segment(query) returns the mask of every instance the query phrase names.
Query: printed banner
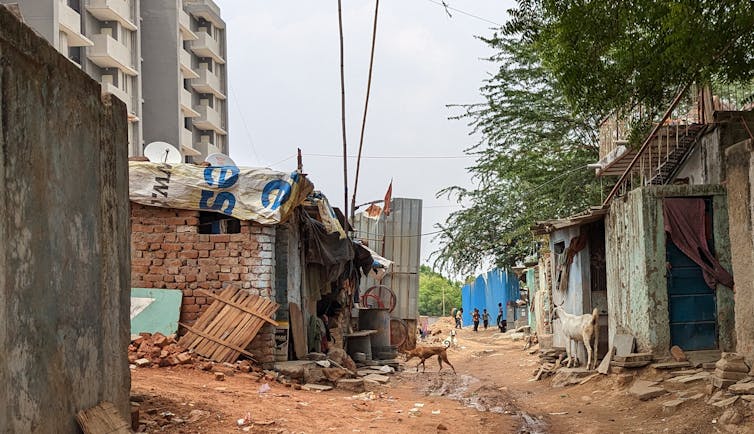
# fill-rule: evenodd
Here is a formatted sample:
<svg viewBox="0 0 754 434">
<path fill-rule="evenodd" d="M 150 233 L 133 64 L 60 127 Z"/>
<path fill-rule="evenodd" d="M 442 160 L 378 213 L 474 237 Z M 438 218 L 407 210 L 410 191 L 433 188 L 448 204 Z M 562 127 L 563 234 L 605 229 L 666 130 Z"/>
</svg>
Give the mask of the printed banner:
<svg viewBox="0 0 754 434">
<path fill-rule="evenodd" d="M 284 222 L 296 206 L 302 203 L 313 190 L 313 185 L 308 179 L 297 172 L 288 174 L 264 168 L 240 168 L 233 166 L 220 166 L 204 167 L 191 164 L 174 164 L 143 162 L 129 162 L 129 191 L 130 200 L 145 205 L 181 209 L 187 209 L 217 212 L 243 220 L 249 220 L 268 225 Z"/>
</svg>

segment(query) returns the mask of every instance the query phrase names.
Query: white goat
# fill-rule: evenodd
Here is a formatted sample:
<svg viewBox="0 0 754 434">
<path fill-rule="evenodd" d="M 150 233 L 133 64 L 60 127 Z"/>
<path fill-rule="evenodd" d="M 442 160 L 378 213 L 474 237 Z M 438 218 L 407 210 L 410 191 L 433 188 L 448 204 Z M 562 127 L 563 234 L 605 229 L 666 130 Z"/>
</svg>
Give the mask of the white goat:
<svg viewBox="0 0 754 434">
<path fill-rule="evenodd" d="M 567 366 L 570 368 L 575 360 L 575 356 L 572 352 L 571 344 L 574 342 L 583 342 L 586 348 L 588 357 L 587 366 L 589 370 L 596 368 L 596 364 L 599 332 L 598 322 L 599 316 L 599 311 L 596 307 L 591 314 L 575 315 L 569 314 L 560 306 L 554 309 L 553 319 L 561 319 L 561 328 L 568 341 L 566 347 L 566 351 L 568 358 L 568 362 Z M 592 338 L 594 343 L 592 348 Z"/>
</svg>

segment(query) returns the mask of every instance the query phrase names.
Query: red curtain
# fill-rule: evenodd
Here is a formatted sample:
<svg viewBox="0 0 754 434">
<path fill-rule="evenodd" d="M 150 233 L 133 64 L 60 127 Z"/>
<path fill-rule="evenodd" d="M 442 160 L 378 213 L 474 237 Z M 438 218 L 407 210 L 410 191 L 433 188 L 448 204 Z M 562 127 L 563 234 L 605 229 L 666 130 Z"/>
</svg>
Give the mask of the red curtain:
<svg viewBox="0 0 754 434">
<path fill-rule="evenodd" d="M 734 283 L 732 275 L 724 269 L 715 256 L 709 251 L 707 239 L 707 229 L 705 223 L 705 203 L 703 198 L 668 198 L 663 200 L 664 229 L 667 234 L 674 244 L 695 263 L 701 267 L 705 281 L 709 287 L 715 289 L 717 282 L 732 289 Z"/>
</svg>

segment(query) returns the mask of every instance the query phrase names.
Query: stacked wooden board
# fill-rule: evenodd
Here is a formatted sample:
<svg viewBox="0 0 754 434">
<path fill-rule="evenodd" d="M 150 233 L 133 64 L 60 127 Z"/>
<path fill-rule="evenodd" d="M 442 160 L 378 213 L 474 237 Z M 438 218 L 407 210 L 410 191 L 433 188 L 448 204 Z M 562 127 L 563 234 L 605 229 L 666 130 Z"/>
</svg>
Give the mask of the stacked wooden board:
<svg viewBox="0 0 754 434">
<path fill-rule="evenodd" d="M 192 326 L 180 323 L 188 332 L 179 340 L 179 345 L 216 362 L 235 362 L 242 353 L 253 360 L 253 355 L 245 350 L 266 322 L 275 325 L 279 324 L 269 317 L 277 310 L 278 305 L 268 299 L 255 295 L 250 294 L 246 291 L 233 286 L 229 286 L 218 294 L 201 291 L 206 296 L 215 300 Z"/>
</svg>

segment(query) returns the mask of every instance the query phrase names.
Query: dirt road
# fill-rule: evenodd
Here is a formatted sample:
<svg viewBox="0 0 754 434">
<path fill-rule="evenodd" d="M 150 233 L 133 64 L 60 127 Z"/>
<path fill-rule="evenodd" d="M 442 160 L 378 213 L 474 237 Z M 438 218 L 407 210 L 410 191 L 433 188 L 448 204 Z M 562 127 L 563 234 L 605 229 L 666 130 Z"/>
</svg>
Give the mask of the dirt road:
<svg viewBox="0 0 754 434">
<path fill-rule="evenodd" d="M 535 382 L 529 381 L 538 363 L 537 357 L 522 350 L 523 342 L 513 341 L 491 330 L 476 332 L 466 329 L 458 333 L 459 346 L 448 353 L 458 375 L 446 369 L 438 374 L 435 359 L 427 361 L 427 373 L 415 373 L 413 360 L 404 372 L 392 376 L 389 384 L 374 389 L 373 399 L 354 398 L 354 393 L 340 390 L 321 392 L 298 390 L 273 382 L 258 381 L 251 374 L 236 374 L 221 382 L 215 380 L 211 373 L 188 368 L 152 368 L 133 370 L 132 391 L 142 402 L 142 418 L 150 423 L 148 432 L 189 433 L 219 433 L 242 432 L 270 433 L 359 432 L 422 433 L 449 432 L 512 433 L 630 433 L 639 432 L 694 433 L 721 432 L 713 422 L 723 410 L 704 404 L 704 399 L 686 403 L 672 414 L 663 414 L 660 398 L 644 402 L 628 394 L 626 381 L 619 385 L 617 376 L 599 376 L 582 385 L 554 389 L 548 380 Z M 676 391 L 680 395 L 704 392 L 706 381 Z M 238 427 L 237 420 L 248 415 L 253 423 Z M 744 432 L 753 426 L 749 420 L 733 431 Z M 259 394 L 259 388 L 264 384 L 271 386 L 269 391 Z M 654 375 L 648 370 L 636 375 L 645 378 Z"/>
</svg>

